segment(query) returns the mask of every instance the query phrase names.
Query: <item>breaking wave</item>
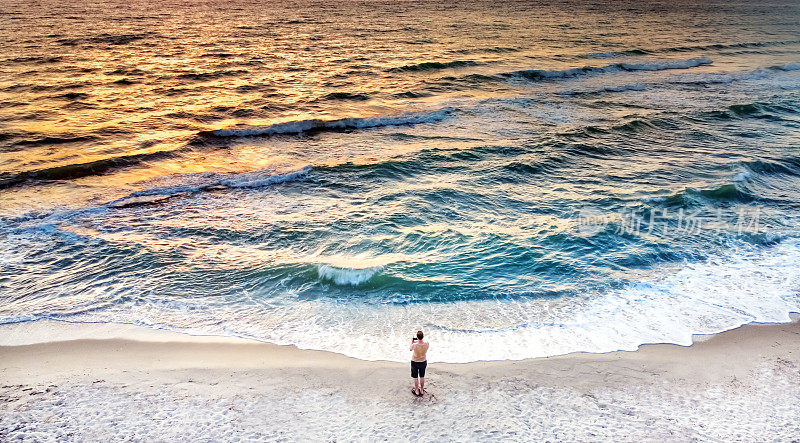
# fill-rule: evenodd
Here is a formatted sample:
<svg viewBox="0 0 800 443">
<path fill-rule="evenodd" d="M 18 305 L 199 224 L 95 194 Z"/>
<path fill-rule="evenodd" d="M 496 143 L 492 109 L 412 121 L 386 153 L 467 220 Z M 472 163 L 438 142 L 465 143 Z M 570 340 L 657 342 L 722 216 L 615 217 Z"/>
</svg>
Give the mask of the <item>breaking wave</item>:
<svg viewBox="0 0 800 443">
<path fill-rule="evenodd" d="M 317 270 L 320 279 L 331 281 L 338 285 L 345 285 L 356 286 L 364 283 L 370 280 L 377 274 L 382 271 L 383 268 L 379 266 L 360 269 L 350 268 L 340 268 L 327 265 L 318 265 Z"/>
<path fill-rule="evenodd" d="M 661 203 L 671 206 L 683 207 L 684 208 L 701 207 L 711 203 L 715 204 L 746 203 L 753 201 L 756 197 L 740 189 L 734 184 L 725 184 L 712 189 L 700 189 L 688 188 L 684 190 L 665 197 L 656 197 L 647 199 L 648 202 L 655 203 Z M 737 176 L 734 181 L 738 182 L 743 180 L 736 180 Z"/>
<path fill-rule="evenodd" d="M 800 40 L 790 40 L 788 41 L 756 42 L 748 42 L 728 44 L 692 45 L 648 49 L 642 48 L 637 48 L 624 50 L 604 52 L 595 52 L 586 54 L 584 58 L 603 59 L 614 58 L 627 56 L 648 55 L 663 53 L 674 53 L 715 50 L 742 49 L 781 46 L 796 44 L 800 44 Z"/>
<path fill-rule="evenodd" d="M 257 188 L 304 179 L 312 169 L 311 165 L 300 169 L 284 173 L 276 173 L 272 170 L 258 171 L 248 173 L 232 174 L 204 173 L 176 177 L 177 184 L 170 186 L 155 187 L 138 191 L 127 196 L 108 203 L 105 206 L 117 209 L 138 206 L 143 206 L 163 203 L 173 196 L 208 191 L 227 189 L 240 189 Z"/>
<path fill-rule="evenodd" d="M 589 66 L 560 70 L 524 70 L 501 73 L 498 75 L 508 78 L 521 78 L 529 80 L 540 81 L 565 79 L 588 75 L 628 71 L 655 71 L 679 69 L 687 69 L 711 64 L 712 60 L 702 57 L 683 60 L 654 61 L 647 63 L 616 63 L 601 67 Z"/>
<path fill-rule="evenodd" d="M 426 113 L 406 113 L 395 116 L 357 117 L 330 120 L 314 119 L 290 121 L 268 125 L 239 127 L 199 132 L 200 136 L 228 137 L 267 136 L 285 134 L 298 134 L 307 132 L 340 131 L 355 129 L 373 128 L 387 126 L 394 126 L 420 124 L 441 121 L 453 113 L 454 109 L 449 107 Z"/>
</svg>

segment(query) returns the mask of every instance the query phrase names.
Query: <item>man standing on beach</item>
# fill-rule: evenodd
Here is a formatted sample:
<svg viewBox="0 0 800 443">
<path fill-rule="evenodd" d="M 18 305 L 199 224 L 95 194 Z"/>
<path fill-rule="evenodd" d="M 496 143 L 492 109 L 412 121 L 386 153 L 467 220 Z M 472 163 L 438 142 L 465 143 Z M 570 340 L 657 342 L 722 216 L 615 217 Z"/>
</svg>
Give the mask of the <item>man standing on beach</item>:
<svg viewBox="0 0 800 443">
<path fill-rule="evenodd" d="M 411 362 L 411 376 L 414 380 L 414 387 L 411 391 L 418 396 L 422 396 L 425 392 L 424 388 L 427 363 L 426 353 L 429 348 L 429 343 L 423 341 L 423 333 L 421 330 L 416 332 L 416 337 L 412 338 L 410 349 L 413 352 Z"/>
</svg>

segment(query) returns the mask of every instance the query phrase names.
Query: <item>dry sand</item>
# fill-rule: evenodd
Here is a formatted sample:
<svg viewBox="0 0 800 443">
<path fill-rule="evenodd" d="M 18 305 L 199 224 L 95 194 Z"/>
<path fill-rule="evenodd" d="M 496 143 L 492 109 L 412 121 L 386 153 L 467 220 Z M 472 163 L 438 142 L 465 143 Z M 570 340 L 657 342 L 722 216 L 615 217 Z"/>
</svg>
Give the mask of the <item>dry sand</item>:
<svg viewBox="0 0 800 443">
<path fill-rule="evenodd" d="M 134 327 L 38 322 L 0 328 L 0 343 L 38 341 L 49 334 L 65 338 L 101 336 L 108 339 L 80 339 L 0 347 L 0 440 L 17 438 L 83 440 L 87 439 L 174 440 L 297 439 L 356 440 L 395 439 L 481 440 L 490 438 L 552 440 L 620 439 L 732 440 L 800 440 L 800 324 L 749 325 L 708 338 L 689 347 L 661 344 L 642 346 L 637 352 L 581 353 L 538 359 L 460 364 L 429 364 L 427 387 L 430 394 L 421 399 L 411 396 L 408 364 L 362 361 L 326 352 L 305 350 L 238 339 L 195 337 Z"/>
</svg>

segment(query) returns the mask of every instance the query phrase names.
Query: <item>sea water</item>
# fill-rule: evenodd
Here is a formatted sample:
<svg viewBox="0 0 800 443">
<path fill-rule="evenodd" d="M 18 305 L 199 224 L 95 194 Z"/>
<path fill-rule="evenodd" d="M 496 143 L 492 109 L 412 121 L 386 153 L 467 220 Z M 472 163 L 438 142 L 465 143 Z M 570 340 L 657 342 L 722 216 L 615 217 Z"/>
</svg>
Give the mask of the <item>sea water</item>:
<svg viewBox="0 0 800 443">
<path fill-rule="evenodd" d="M 578 351 L 605 352 L 652 342 L 691 344 L 691 335 L 717 332 L 750 322 L 785 322 L 800 305 L 800 5 L 791 1 L 721 1 L 383 2 L 128 1 L 28 2 L 8 0 L 0 13 L 0 324 L 44 320 L 134 324 L 199 334 L 231 335 L 336 352 L 363 359 L 407 360 L 406 344 L 418 328 L 431 338 L 430 360 L 454 362 L 539 357 Z"/>
</svg>

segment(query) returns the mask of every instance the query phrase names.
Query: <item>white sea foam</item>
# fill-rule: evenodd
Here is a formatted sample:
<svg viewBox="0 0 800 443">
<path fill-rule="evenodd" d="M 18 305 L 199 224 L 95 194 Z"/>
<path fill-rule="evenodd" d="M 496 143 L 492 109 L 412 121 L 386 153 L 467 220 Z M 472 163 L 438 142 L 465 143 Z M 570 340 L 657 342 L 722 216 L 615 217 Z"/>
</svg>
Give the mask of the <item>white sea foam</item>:
<svg viewBox="0 0 800 443">
<path fill-rule="evenodd" d="M 383 269 L 379 266 L 360 269 L 350 268 L 340 268 L 327 265 L 318 265 L 317 269 L 319 277 L 324 280 L 329 280 L 339 285 L 349 285 L 354 286 L 359 285 L 368 281 Z"/>
<path fill-rule="evenodd" d="M 751 322 L 789 322 L 789 312 L 800 310 L 800 299 L 794 289 L 800 284 L 800 241 L 789 240 L 773 248 L 749 251 L 703 263 L 689 264 L 677 273 L 629 285 L 623 289 L 579 300 L 558 300 L 463 302 L 438 305 L 385 306 L 348 312 L 345 324 L 329 324 L 335 329 L 347 330 L 354 327 L 363 332 L 365 341 L 356 345 L 348 344 L 333 350 L 361 358 L 402 361 L 406 358 L 399 346 L 406 331 L 422 327 L 429 331 L 433 345 L 430 357 L 437 361 L 460 362 L 483 360 L 517 359 L 554 355 L 578 351 L 603 352 L 621 349 L 633 350 L 643 343 L 663 342 L 690 345 L 692 334 L 708 334 L 726 330 Z M 281 341 L 301 342 L 301 347 L 316 348 L 325 331 L 289 331 Z M 500 342 L 504 344 L 500 347 L 491 344 Z"/>
<path fill-rule="evenodd" d="M 327 350 L 366 360 L 406 361 L 407 357 L 403 344 L 409 331 L 424 329 L 431 340 L 430 360 L 441 362 L 519 359 L 557 355 L 578 351 L 601 352 L 632 350 L 645 343 L 692 344 L 692 334 L 712 334 L 753 322 L 790 322 L 790 313 L 800 311 L 800 296 L 795 289 L 800 286 L 800 239 L 788 239 L 769 248 L 743 247 L 738 252 L 700 263 L 686 263 L 680 271 L 667 270 L 617 290 L 574 298 L 466 301 L 442 303 L 372 304 L 328 298 L 265 305 L 261 299 L 234 313 L 226 311 L 210 321 L 206 311 L 181 303 L 167 303 L 115 306 L 74 316 L 75 321 L 125 322 L 132 318 L 147 319 L 146 325 L 173 328 L 195 334 L 233 335 L 281 344 L 293 344 L 302 349 Z M 320 274 L 340 285 L 357 284 L 375 276 L 376 269 L 353 270 L 320 267 Z M 330 341 L 331 336 L 357 335 L 360 340 Z"/>
<path fill-rule="evenodd" d="M 453 112 L 453 108 L 443 108 L 429 112 L 410 112 L 392 116 L 380 116 L 359 118 L 357 117 L 332 120 L 313 119 L 292 121 L 260 126 L 250 126 L 216 130 L 211 132 L 214 136 L 225 137 L 265 136 L 283 134 L 297 134 L 312 131 L 356 129 L 428 123 L 439 121 L 445 119 Z"/>
</svg>

